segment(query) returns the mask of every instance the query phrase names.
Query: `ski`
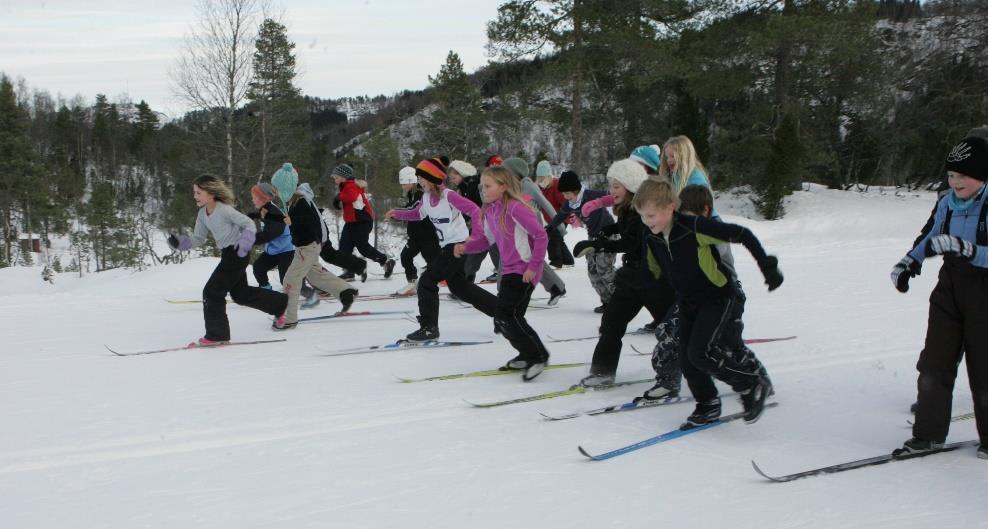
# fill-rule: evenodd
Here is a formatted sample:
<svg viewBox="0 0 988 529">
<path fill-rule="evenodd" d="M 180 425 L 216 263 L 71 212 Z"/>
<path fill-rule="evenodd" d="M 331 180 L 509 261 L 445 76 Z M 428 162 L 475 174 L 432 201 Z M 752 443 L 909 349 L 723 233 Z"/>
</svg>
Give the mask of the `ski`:
<svg viewBox="0 0 988 529">
<path fill-rule="evenodd" d="M 746 345 L 767 343 L 780 341 L 784 341 L 791 340 L 797 338 L 797 336 L 789 336 L 787 337 L 759 338 L 744 339 L 743 341 Z M 638 355 L 648 356 L 653 355 L 651 351 L 644 352 L 639 350 L 632 345 L 631 347 Z"/>
<path fill-rule="evenodd" d="M 550 335 L 546 335 L 547 341 L 551 343 L 560 343 L 591 340 L 599 339 L 600 335 L 568 338 L 556 338 Z M 652 332 L 641 329 L 624 333 L 626 336 L 637 335 L 652 334 Z"/>
<path fill-rule="evenodd" d="M 519 369 L 496 369 L 494 370 L 477 371 L 467 373 L 451 374 L 421 378 L 408 378 L 396 377 L 401 383 L 407 383 L 453 380 L 468 378 L 495 376 L 518 373 L 524 370 Z M 559 369 L 586 366 L 590 363 L 571 363 L 569 364 L 551 364 L 545 368 L 546 370 L 555 369 Z"/>
<path fill-rule="evenodd" d="M 752 460 L 752 466 L 757 473 L 764 478 L 773 482 L 781 483 L 803 478 L 846 471 L 871 466 L 879 465 L 891 462 L 919 458 L 951 451 L 970 446 L 978 446 L 978 440 L 965 441 L 945 444 L 940 448 L 927 451 L 896 456 L 890 453 L 883 455 L 846 462 L 792 474 L 779 476 L 771 476 L 767 474 Z"/>
<path fill-rule="evenodd" d="M 416 342 L 405 340 L 399 340 L 393 343 L 368 347 L 339 350 L 321 355 L 322 356 L 341 356 L 363 354 L 378 352 L 411 349 L 421 349 L 477 345 L 493 343 L 492 341 L 444 341 L 432 340 L 420 342 Z"/>
<path fill-rule="evenodd" d="M 594 461 L 601 461 L 609 459 L 660 443 L 675 439 L 740 419 L 744 418 L 744 411 L 724 416 L 717 420 L 698 426 L 684 430 L 678 429 L 667 432 L 644 440 L 639 442 L 607 452 L 595 455 L 591 454 L 581 446 L 577 447 L 581 454 Z M 775 402 L 765 404 L 765 409 L 779 405 Z"/>
<path fill-rule="evenodd" d="M 554 421 L 574 418 L 586 415 L 591 416 L 622 412 L 681 403 L 688 402 L 693 402 L 694 398 L 685 396 L 677 396 L 651 400 L 637 400 L 625 403 L 603 407 L 585 411 L 581 411 L 560 415 L 551 415 L 539 412 L 547 420 Z M 725 397 L 732 394 L 730 394 L 720 396 Z"/>
<path fill-rule="evenodd" d="M 367 295 L 358 295 L 355 299 L 355 301 L 376 301 L 400 299 L 416 298 L 416 294 L 414 293 L 407 295 L 398 295 L 396 292 L 391 294 Z M 334 296 L 327 294 L 326 296 L 320 295 L 320 300 L 337 300 Z"/>
<path fill-rule="evenodd" d="M 612 384 L 598 386 L 589 388 L 579 385 L 571 386 L 569 389 L 549 392 L 513 399 L 483 403 L 475 403 L 464 399 L 467 403 L 474 407 L 481 408 L 490 408 L 513 404 L 530 402 L 549 399 L 564 396 L 582 394 L 592 390 L 602 390 L 655 381 L 651 378 L 649 379 L 617 382 Z"/>
<path fill-rule="evenodd" d="M 211 349 L 231 346 L 272 343 L 284 342 L 288 339 L 273 339 L 269 340 L 240 341 L 230 342 L 224 342 L 213 345 L 199 345 L 196 341 L 185 346 L 133 352 L 119 352 L 106 345 L 104 345 L 108 351 L 118 356 L 131 356 L 151 354 L 168 352 L 195 349 Z"/>
<path fill-rule="evenodd" d="M 360 311 L 356 312 L 339 312 L 334 314 L 319 316 L 300 318 L 296 321 L 301 322 L 309 322 L 346 317 L 361 316 L 386 315 L 403 314 L 407 314 L 407 311 Z"/>
</svg>

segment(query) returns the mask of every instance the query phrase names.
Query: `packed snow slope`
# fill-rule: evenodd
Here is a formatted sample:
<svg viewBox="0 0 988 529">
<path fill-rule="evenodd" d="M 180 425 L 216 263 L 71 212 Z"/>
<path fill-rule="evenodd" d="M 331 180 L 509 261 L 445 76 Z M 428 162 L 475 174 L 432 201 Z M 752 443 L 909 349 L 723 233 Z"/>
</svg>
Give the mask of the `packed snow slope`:
<svg viewBox="0 0 988 529">
<path fill-rule="evenodd" d="M 235 340 L 287 338 L 283 343 L 117 357 L 103 347 L 132 351 L 182 345 L 204 334 L 200 305 L 167 303 L 166 298 L 197 299 L 216 261 L 206 258 L 140 272 L 114 271 L 78 279 L 62 274 L 53 286 L 41 283 L 37 269 L 0 269 L 0 332 L 0 527 L 5 529 L 494 528 L 871 528 L 988 527 L 988 462 L 977 460 L 972 449 L 784 484 L 767 483 L 751 470 L 752 458 L 769 473 L 783 474 L 891 451 L 910 436 L 908 407 L 915 397 L 915 362 L 923 342 L 929 294 L 941 263 L 931 259 L 905 296 L 894 290 L 888 275 L 925 222 L 935 199 L 930 193 L 839 192 L 812 187 L 791 197 L 786 219 L 770 222 L 746 219 L 733 201 L 717 202 L 727 219 L 751 227 L 780 262 L 786 279 L 780 290 L 768 294 L 752 258 L 739 246 L 734 253 L 747 291 L 746 338 L 798 335 L 797 340 L 753 346 L 775 381 L 777 406 L 752 425 L 735 422 L 603 462 L 588 461 L 575 448 L 603 452 L 676 428 L 693 408 L 688 404 L 557 422 L 545 422 L 538 412 L 561 413 L 627 401 L 648 387 L 640 385 L 490 409 L 471 408 L 464 400 L 484 402 L 567 388 L 585 375 L 585 368 L 551 370 L 527 384 L 517 375 L 409 384 L 394 379 L 497 368 L 514 354 L 481 313 L 445 300 L 441 306 L 441 337 L 451 340 L 494 340 L 489 345 L 331 357 L 323 355 L 339 349 L 391 342 L 416 328 L 400 316 L 367 316 L 303 324 L 288 333 L 272 333 L 267 315 L 231 304 L 228 310 Z M 557 309 L 530 311 L 530 320 L 545 339 L 595 334 L 599 318 L 590 310 L 598 304 L 581 263 L 561 271 L 569 290 Z M 649 360 L 628 348 L 650 351 L 655 338 L 647 335 L 626 338 L 619 379 L 650 377 Z M 595 341 L 548 344 L 554 363 L 589 362 Z M 362 294 L 390 293 L 405 283 L 399 268 L 392 280 L 374 278 L 359 286 Z M 415 299 L 357 302 L 354 310 L 416 310 Z M 955 393 L 954 413 L 971 411 L 970 391 L 962 368 Z M 952 424 L 949 440 L 976 439 L 973 420 Z M 332 314 L 335 304 L 326 302 L 302 316 Z M 735 399 L 725 399 L 725 414 L 741 409 Z M 650 320 L 642 313 L 631 326 L 635 329 Z M 572 229 L 570 244 L 582 234 Z"/>
</svg>

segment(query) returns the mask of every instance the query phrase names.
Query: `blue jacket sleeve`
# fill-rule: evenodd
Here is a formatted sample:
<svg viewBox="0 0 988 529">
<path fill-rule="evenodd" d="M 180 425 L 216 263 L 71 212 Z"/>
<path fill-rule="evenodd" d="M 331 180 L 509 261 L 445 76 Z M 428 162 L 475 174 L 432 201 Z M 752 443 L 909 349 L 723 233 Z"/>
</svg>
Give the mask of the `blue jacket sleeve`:
<svg viewBox="0 0 988 529">
<path fill-rule="evenodd" d="M 941 233 L 943 225 L 946 219 L 946 213 L 948 208 L 946 195 L 939 200 L 936 210 L 932 217 L 933 220 L 932 224 L 928 221 L 926 226 L 924 226 L 922 236 L 916 240 L 913 249 L 907 253 L 917 262 L 921 264 L 925 259 L 925 247 L 928 240 Z M 983 253 L 979 250 L 979 254 Z"/>
</svg>

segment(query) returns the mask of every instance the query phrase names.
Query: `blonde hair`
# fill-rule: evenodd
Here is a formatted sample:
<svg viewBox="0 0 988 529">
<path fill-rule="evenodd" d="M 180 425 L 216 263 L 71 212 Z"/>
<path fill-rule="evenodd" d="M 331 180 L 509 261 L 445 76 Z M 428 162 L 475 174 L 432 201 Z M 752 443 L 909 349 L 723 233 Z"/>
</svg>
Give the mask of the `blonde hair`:
<svg viewBox="0 0 988 529">
<path fill-rule="evenodd" d="M 663 146 L 663 153 L 659 170 L 659 176 L 667 178 L 673 184 L 674 190 L 677 194 L 686 186 L 689 178 L 694 170 L 699 169 L 710 180 L 705 168 L 699 159 L 692 141 L 686 136 L 681 135 L 669 138 Z M 674 150 L 677 167 L 675 171 L 670 170 L 665 152 L 670 147 Z"/>
<path fill-rule="evenodd" d="M 221 180 L 213 175 L 204 174 L 194 179 L 193 184 L 214 197 L 214 200 L 232 206 L 234 203 L 234 195 L 230 188 Z"/>
<path fill-rule="evenodd" d="M 520 182 L 513 172 L 502 166 L 490 166 L 481 173 L 481 178 L 486 175 L 493 180 L 496 184 L 505 186 L 501 201 L 505 203 L 501 212 L 500 223 L 501 230 L 506 230 L 506 219 L 508 210 L 509 200 L 515 200 L 535 211 L 530 204 L 524 199 L 521 189 Z M 484 214 L 492 206 L 492 202 L 484 205 L 482 210 Z"/>
<path fill-rule="evenodd" d="M 672 185 L 667 179 L 661 179 L 655 180 L 651 179 L 642 183 L 632 202 L 632 206 L 637 210 L 649 206 L 664 207 L 670 204 L 677 204 L 678 200 L 677 195 L 673 192 Z"/>
</svg>

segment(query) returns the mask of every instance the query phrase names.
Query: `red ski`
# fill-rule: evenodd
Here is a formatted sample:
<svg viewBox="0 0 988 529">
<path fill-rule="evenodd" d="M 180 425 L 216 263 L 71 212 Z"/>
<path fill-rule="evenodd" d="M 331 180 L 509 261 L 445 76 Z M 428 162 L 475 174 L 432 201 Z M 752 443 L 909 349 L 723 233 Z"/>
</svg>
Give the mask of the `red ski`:
<svg viewBox="0 0 988 529">
<path fill-rule="evenodd" d="M 214 345 L 199 345 L 196 341 L 185 346 L 134 352 L 127 352 L 123 353 L 113 350 L 108 346 L 104 345 L 108 351 L 118 356 L 132 356 L 168 352 L 193 349 L 208 349 L 225 347 L 229 346 L 271 343 L 284 342 L 288 339 L 274 339 L 270 340 L 239 341 L 227 342 L 221 342 Z"/>
</svg>

